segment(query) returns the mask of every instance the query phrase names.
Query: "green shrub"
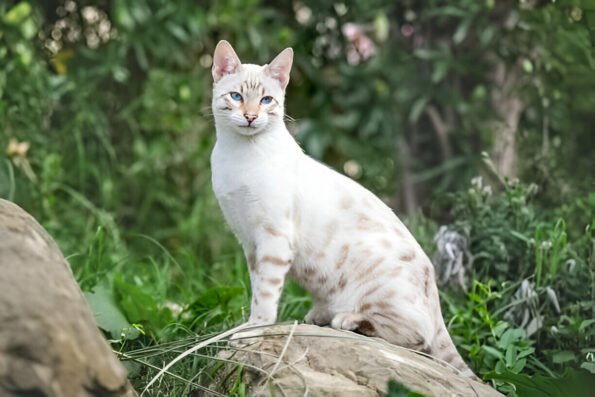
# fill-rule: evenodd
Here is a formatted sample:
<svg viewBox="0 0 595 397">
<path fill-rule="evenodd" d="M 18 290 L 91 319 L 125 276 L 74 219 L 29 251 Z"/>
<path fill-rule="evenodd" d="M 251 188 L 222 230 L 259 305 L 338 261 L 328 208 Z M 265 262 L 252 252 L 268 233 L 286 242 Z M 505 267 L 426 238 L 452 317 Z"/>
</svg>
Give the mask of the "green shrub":
<svg viewBox="0 0 595 397">
<path fill-rule="evenodd" d="M 519 182 L 506 182 L 501 191 L 493 192 L 492 188 L 475 178 L 470 189 L 449 196 L 448 201 L 453 206 L 452 223 L 443 227 L 437 235 L 436 263 L 439 277 L 445 287 L 454 292 L 461 287 L 470 289 L 466 295 L 442 293 L 447 304 L 445 314 L 449 321 L 449 329 L 478 372 L 488 379 L 492 379 L 501 391 L 514 394 L 516 385 L 510 379 L 521 382 L 522 377 L 541 376 L 561 378 L 567 369 L 584 370 L 594 373 L 593 359 L 595 324 L 593 320 L 595 291 L 592 224 L 586 224 L 582 237 L 569 240 L 565 221 L 554 213 L 537 209 L 531 202 L 537 191 L 536 185 L 525 185 Z M 523 374 L 509 379 L 503 374 Z M 580 209 L 583 205 L 583 199 L 577 199 Z M 469 287 L 468 280 L 474 280 Z"/>
</svg>

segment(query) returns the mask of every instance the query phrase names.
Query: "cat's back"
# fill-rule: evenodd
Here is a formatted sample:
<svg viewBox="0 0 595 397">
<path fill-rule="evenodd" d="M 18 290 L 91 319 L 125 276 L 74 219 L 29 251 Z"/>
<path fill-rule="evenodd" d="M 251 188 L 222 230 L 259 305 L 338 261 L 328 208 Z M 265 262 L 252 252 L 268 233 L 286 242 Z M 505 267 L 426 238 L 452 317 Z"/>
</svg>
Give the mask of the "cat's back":
<svg viewBox="0 0 595 397">
<path fill-rule="evenodd" d="M 299 183 L 297 191 L 296 210 L 299 223 L 295 225 L 299 233 L 299 246 L 305 251 L 336 253 L 339 257 L 346 244 L 352 254 L 366 256 L 370 252 L 379 252 L 389 257 L 407 257 L 425 265 L 431 262 L 408 229 L 391 209 L 379 198 L 367 189 L 353 180 L 306 156 L 299 170 Z"/>
<path fill-rule="evenodd" d="M 317 208 L 319 213 L 324 214 L 323 218 L 337 217 L 343 225 L 349 221 L 356 222 L 361 216 L 378 218 L 388 225 L 405 228 L 391 209 L 380 199 L 366 188 L 350 178 L 315 160 L 305 155 L 299 170 L 298 177 L 300 199 L 305 209 L 312 208 Z"/>
</svg>

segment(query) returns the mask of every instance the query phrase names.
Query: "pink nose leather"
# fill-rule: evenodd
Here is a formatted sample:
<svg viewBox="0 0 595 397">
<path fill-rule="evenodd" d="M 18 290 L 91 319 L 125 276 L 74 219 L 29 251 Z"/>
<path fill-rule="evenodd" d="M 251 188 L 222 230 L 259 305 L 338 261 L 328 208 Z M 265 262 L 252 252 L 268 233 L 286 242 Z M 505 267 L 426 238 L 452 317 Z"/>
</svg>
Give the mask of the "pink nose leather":
<svg viewBox="0 0 595 397">
<path fill-rule="evenodd" d="M 256 115 L 248 114 L 244 114 L 244 116 L 248 122 L 249 124 L 253 122 L 258 116 Z"/>
</svg>

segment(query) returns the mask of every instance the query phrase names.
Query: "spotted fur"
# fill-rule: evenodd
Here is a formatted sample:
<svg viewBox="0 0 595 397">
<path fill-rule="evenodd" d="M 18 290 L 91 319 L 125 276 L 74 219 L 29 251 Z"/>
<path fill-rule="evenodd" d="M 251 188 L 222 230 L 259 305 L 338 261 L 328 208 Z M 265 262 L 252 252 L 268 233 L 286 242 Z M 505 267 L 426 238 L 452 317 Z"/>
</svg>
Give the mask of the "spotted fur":
<svg viewBox="0 0 595 397">
<path fill-rule="evenodd" d="M 217 140 L 211 159 L 213 188 L 228 223 L 244 249 L 250 273 L 253 294 L 249 324 L 266 324 L 276 322 L 279 297 L 287 274 L 292 277 L 312 294 L 315 305 L 305 318 L 306 322 L 359 332 L 365 335 L 381 337 L 392 343 L 426 352 L 450 363 L 469 376 L 474 376 L 456 350 L 442 319 L 433 266 L 410 232 L 385 204 L 361 185 L 306 156 L 288 131 L 283 121 L 284 97 L 292 61 L 292 49 L 283 50 L 268 66 L 242 64 L 228 42 L 220 42 L 215 51 L 213 70 L 213 112 L 215 117 Z M 238 101 L 231 96 L 233 92 L 241 94 L 242 101 Z M 262 101 L 265 96 L 273 97 L 270 101 Z"/>
</svg>

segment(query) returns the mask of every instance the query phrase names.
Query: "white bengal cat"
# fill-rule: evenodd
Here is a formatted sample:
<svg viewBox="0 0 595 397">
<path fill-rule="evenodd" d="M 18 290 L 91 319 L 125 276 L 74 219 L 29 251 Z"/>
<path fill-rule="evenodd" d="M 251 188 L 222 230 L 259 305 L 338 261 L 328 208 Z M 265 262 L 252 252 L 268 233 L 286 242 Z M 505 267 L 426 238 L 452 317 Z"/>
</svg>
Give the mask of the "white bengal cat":
<svg viewBox="0 0 595 397">
<path fill-rule="evenodd" d="M 289 133 L 284 123 L 284 98 L 293 59 L 293 50 L 286 48 L 269 65 L 242 64 L 229 43 L 221 40 L 215 49 L 212 71 L 214 81 L 212 107 L 216 126 L 217 141 L 211 156 L 213 188 L 226 220 L 243 247 L 249 268 L 252 293 L 250 325 L 271 324 L 276 322 L 278 303 L 287 274 L 311 293 L 315 305 L 305 318 L 306 322 L 383 338 L 392 343 L 428 353 L 451 364 L 468 376 L 474 376 L 457 351 L 446 329 L 441 313 L 433 266 L 413 236 L 387 205 L 364 187 L 307 156 Z"/>
</svg>

